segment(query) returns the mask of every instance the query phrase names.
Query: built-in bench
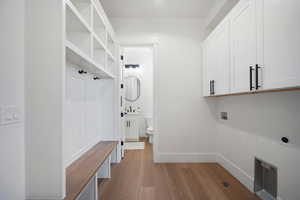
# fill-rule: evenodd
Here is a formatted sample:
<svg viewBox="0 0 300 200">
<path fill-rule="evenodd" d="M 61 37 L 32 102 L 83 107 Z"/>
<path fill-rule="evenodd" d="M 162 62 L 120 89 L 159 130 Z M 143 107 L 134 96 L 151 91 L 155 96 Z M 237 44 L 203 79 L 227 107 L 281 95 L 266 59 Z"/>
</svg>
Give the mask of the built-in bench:
<svg viewBox="0 0 300 200">
<path fill-rule="evenodd" d="M 100 142 L 74 162 L 66 169 L 66 195 L 65 200 L 96 200 L 98 195 L 98 179 L 111 177 L 110 172 L 111 163 L 117 163 L 117 146 L 118 142 L 114 141 L 103 141 L 105 142 Z"/>
</svg>

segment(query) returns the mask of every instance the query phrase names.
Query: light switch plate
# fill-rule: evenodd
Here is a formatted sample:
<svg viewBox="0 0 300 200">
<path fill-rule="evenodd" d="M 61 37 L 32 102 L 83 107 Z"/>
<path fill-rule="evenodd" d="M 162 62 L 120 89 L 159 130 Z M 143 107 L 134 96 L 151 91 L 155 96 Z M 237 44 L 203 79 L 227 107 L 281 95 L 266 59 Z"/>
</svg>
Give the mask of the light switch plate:
<svg viewBox="0 0 300 200">
<path fill-rule="evenodd" d="M 20 123 L 21 121 L 21 113 L 20 109 L 16 106 L 7 106 L 5 107 L 1 107 L 0 110 L 0 125 L 7 125 L 11 124 Z"/>
</svg>

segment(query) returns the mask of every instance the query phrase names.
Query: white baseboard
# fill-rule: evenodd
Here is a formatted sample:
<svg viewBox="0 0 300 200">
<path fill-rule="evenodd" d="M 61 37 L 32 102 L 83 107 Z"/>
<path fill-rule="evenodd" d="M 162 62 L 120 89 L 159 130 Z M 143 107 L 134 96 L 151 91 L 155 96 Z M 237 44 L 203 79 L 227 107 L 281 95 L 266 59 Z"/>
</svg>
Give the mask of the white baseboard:
<svg viewBox="0 0 300 200">
<path fill-rule="evenodd" d="M 237 179 L 246 187 L 252 192 L 254 192 L 254 178 L 252 177 L 239 167 L 228 159 L 224 157 L 224 156 L 220 154 L 216 154 L 216 158 L 217 162 L 218 163 L 223 167 L 233 176 Z M 277 197 L 277 200 L 284 200 L 280 197 Z"/>
<path fill-rule="evenodd" d="M 252 192 L 254 192 L 254 178 L 252 177 L 243 170 L 240 168 L 235 164 L 226 158 L 222 155 L 221 154 L 217 154 L 216 157 L 217 162 L 236 178 L 245 186 Z"/>
<path fill-rule="evenodd" d="M 214 163 L 216 162 L 216 158 L 215 153 L 158 153 L 158 155 L 157 162 L 160 163 Z"/>
<path fill-rule="evenodd" d="M 44 197 L 40 196 L 42 197 L 38 196 L 33 197 L 29 196 L 31 197 L 26 197 L 26 200 L 60 200 L 64 199 L 61 197 L 46 197 L 42 196 Z"/>
</svg>

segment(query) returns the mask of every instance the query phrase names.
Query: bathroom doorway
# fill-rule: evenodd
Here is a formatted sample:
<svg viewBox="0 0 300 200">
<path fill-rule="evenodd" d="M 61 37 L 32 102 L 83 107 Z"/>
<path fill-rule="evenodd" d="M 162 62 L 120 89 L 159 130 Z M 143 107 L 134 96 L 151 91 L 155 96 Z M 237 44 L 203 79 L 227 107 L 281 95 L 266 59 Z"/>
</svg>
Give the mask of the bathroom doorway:
<svg viewBox="0 0 300 200">
<path fill-rule="evenodd" d="M 155 45 L 124 45 L 121 49 L 121 54 L 123 59 L 122 70 L 121 75 L 122 73 L 123 93 L 122 91 L 123 106 L 122 108 L 124 115 L 122 119 L 122 128 L 125 153 L 132 150 L 143 150 L 147 144 L 152 146 L 154 142 L 154 116 L 155 118 L 154 109 L 154 105 L 155 101 L 154 96 L 154 81 L 155 49 Z"/>
</svg>

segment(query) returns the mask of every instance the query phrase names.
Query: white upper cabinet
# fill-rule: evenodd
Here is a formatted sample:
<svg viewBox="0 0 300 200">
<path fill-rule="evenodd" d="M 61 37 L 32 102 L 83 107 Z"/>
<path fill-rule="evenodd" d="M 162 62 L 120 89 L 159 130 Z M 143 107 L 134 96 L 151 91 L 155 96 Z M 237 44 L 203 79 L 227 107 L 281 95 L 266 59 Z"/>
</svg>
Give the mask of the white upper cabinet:
<svg viewBox="0 0 300 200">
<path fill-rule="evenodd" d="M 226 19 L 216 30 L 214 34 L 215 56 L 213 56 L 215 61 L 215 70 L 216 76 L 215 80 L 213 84 L 215 95 L 221 95 L 228 94 L 230 91 L 230 45 L 229 24 L 229 20 Z"/>
<path fill-rule="evenodd" d="M 257 50 L 256 41 L 256 19 L 255 0 L 242 0 L 233 10 L 230 16 L 231 38 L 231 92 L 234 93 L 246 92 L 250 91 L 250 74 L 252 71 L 254 76 L 254 68 L 257 62 L 256 61 Z M 252 85 L 254 86 L 254 81 Z"/>
<path fill-rule="evenodd" d="M 299 24 L 300 16 L 300 0 L 261 0 L 257 1 L 258 7 L 258 14 L 261 16 L 259 20 L 260 24 L 260 37 L 259 44 L 261 45 L 259 49 L 263 52 L 262 64 L 263 80 L 263 89 L 269 90 L 270 89 L 274 89 L 296 87 L 300 87 L 300 28 Z"/>
<path fill-rule="evenodd" d="M 221 95 L 229 93 L 229 77 L 230 69 L 229 71 L 230 63 L 230 51 L 229 28 L 229 20 L 224 20 L 222 24 L 217 28 L 205 42 L 204 47 L 204 72 L 205 76 L 204 81 L 204 96 Z"/>
<path fill-rule="evenodd" d="M 204 83 L 203 81 L 204 89 L 204 96 L 208 96 L 213 95 L 212 81 L 213 81 L 215 77 L 214 76 L 216 72 L 215 73 L 214 55 L 214 51 L 213 40 L 207 39 L 204 44 Z"/>
<path fill-rule="evenodd" d="M 205 42 L 204 55 L 204 96 L 221 95 L 233 93 L 240 93 L 263 90 L 286 89 L 296 87 L 300 87 L 300 26 L 298 26 L 300 17 L 300 0 L 240 0 L 240 1 L 210 35 Z"/>
</svg>

